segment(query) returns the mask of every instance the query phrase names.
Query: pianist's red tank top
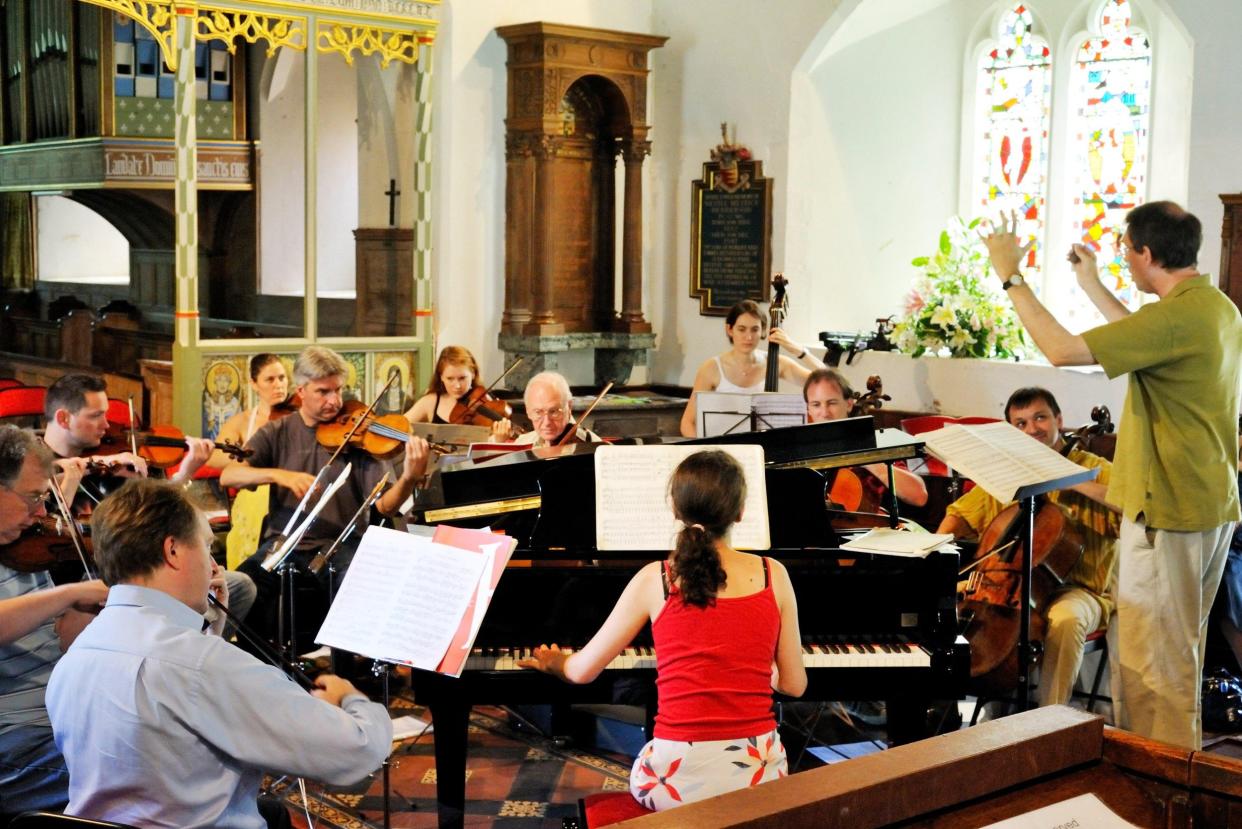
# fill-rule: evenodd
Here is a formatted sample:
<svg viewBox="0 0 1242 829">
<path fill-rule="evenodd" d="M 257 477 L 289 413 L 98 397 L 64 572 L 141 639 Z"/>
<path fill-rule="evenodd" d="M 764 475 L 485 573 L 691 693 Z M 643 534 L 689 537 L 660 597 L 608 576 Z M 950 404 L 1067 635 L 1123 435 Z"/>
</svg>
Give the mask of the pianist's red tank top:
<svg viewBox="0 0 1242 829">
<path fill-rule="evenodd" d="M 699 741 L 737 739 L 764 734 L 776 728 L 772 712 L 771 669 L 780 629 L 780 615 L 771 585 L 769 561 L 764 557 L 765 588 L 748 596 L 716 598 L 715 604 L 702 608 L 684 603 L 674 585 L 652 628 L 657 658 L 658 709 L 654 733 L 657 738 L 681 741 Z M 664 564 L 666 584 L 668 580 L 668 563 Z"/>
</svg>

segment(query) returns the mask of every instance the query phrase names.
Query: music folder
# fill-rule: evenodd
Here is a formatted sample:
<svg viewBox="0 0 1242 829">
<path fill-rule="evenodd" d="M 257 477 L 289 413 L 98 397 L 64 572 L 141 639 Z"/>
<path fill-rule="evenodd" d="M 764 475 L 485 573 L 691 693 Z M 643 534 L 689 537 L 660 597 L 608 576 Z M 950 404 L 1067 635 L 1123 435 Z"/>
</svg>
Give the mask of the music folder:
<svg viewBox="0 0 1242 829">
<path fill-rule="evenodd" d="M 499 535 L 480 540 L 441 536 L 441 541 L 372 525 L 363 537 L 315 641 L 375 659 L 432 671 L 446 667 L 445 673 L 459 676 L 464 657 L 457 662 L 445 658 L 453 644 L 468 654 L 496 584 L 515 542 Z"/>
</svg>

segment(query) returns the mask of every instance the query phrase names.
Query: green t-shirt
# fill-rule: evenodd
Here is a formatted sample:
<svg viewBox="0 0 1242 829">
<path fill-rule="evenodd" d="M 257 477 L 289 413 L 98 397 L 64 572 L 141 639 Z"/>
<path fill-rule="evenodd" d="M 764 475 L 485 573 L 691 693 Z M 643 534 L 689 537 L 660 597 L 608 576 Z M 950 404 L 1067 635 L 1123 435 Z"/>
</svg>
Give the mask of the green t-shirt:
<svg viewBox="0 0 1242 829">
<path fill-rule="evenodd" d="M 1110 378 L 1129 373 L 1128 387 L 1108 493 L 1109 502 L 1119 505 L 1128 519 L 1136 520 L 1141 513 L 1148 527 L 1176 531 L 1203 531 L 1240 518 L 1237 480 L 1239 398 L 1242 392 L 1242 316 L 1235 305 L 1202 274 L 1179 282 L 1166 296 L 1121 319 L 1082 333 L 1090 352 Z"/>
</svg>

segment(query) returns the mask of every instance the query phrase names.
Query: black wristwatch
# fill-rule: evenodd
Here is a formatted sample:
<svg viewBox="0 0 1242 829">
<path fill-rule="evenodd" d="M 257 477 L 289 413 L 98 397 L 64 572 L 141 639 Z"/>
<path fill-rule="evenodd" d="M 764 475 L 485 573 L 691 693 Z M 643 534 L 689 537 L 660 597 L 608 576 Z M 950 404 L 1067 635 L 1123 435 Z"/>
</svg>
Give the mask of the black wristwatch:
<svg viewBox="0 0 1242 829">
<path fill-rule="evenodd" d="M 1023 275 L 1020 273 L 1015 273 L 1008 279 L 1002 283 L 1002 288 L 1006 291 L 1013 287 L 1024 285 L 1025 281 Z"/>
</svg>

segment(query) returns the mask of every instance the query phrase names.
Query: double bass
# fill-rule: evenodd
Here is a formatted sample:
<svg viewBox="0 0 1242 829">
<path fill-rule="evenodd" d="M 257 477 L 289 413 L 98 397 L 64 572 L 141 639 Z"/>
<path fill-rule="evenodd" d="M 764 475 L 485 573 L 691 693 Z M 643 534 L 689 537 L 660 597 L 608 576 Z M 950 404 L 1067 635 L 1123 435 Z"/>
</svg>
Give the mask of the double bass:
<svg viewBox="0 0 1242 829">
<path fill-rule="evenodd" d="M 781 273 L 776 273 L 772 279 L 772 285 L 775 295 L 769 307 L 770 326 L 769 330 L 781 327 L 788 312 L 789 305 L 786 290 L 788 282 Z M 780 374 L 780 344 L 769 341 L 764 388 L 764 392 L 774 392 L 778 390 Z"/>
</svg>

